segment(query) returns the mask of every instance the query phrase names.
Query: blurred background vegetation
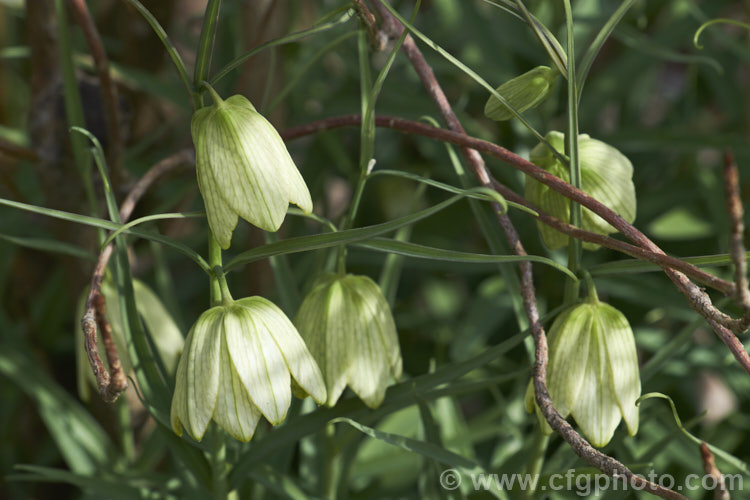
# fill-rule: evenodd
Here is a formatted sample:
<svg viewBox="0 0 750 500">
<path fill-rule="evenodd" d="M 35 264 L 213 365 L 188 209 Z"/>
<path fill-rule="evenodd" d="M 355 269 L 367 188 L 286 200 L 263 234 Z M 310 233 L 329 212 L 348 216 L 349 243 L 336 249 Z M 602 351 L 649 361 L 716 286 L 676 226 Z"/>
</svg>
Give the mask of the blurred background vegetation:
<svg viewBox="0 0 750 500">
<path fill-rule="evenodd" d="M 1 207 L 0 224 L 0 498 L 180 498 L 179 468 L 168 432 L 150 419 L 131 389 L 115 408 L 79 395 L 78 305 L 89 281 L 97 246 L 92 228 Z M 721 181 L 722 153 L 729 147 L 737 157 L 741 179 L 750 180 L 750 51 L 747 32 L 730 26 L 712 27 L 702 36 L 703 51 L 693 45 L 693 33 L 703 22 L 716 17 L 749 19 L 750 2 L 735 0 L 676 0 L 668 2 L 637 1 L 597 57 L 584 88 L 579 117 L 581 131 L 621 149 L 633 162 L 638 206 L 636 224 L 667 252 L 679 256 L 726 253 L 729 235 Z M 723 473 L 747 473 L 750 445 L 750 379 L 662 273 L 627 273 L 603 265 L 623 257 L 605 248 L 585 255 L 601 297 L 625 313 L 634 329 L 642 366 L 643 393 L 659 391 L 673 398 L 680 416 L 693 433 L 738 459 L 716 461 Z M 35 160 L 0 151 L 0 197 L 78 213 L 90 213 L 72 158 L 63 103 L 54 2 L 0 1 L 0 140 L 40 155 Z M 471 358 L 508 339 L 527 325 L 513 310 L 517 300 L 499 267 L 404 259 L 394 305 L 406 373 L 410 378 Z M 415 404 L 382 415 L 370 424 L 384 431 L 437 443 L 496 472 L 524 472 L 539 424 L 523 411 L 523 397 L 530 374 L 530 337 L 488 363 L 478 365 L 449 396 L 424 402 L 431 419 Z M 123 0 L 89 2 L 109 56 L 121 96 L 122 134 L 126 137 L 125 168 L 116 184 L 118 198 L 156 161 L 190 146 L 190 106 L 162 45 L 136 11 Z M 221 95 L 244 93 L 280 130 L 330 116 L 360 112 L 356 18 L 332 30 L 260 53 L 219 84 Z M 479 0 L 424 0 L 414 25 L 494 85 L 550 61 L 527 26 L 490 3 Z M 436 477 L 443 468 L 431 459 L 359 434 L 347 444 L 349 498 L 442 498 Z M 224 1 L 212 65 L 214 71 L 255 45 L 311 26 L 326 13 L 346 4 L 345 0 Z M 290 142 L 288 146 L 309 186 L 318 212 L 338 223 L 349 202 L 359 170 L 359 132 L 354 128 L 330 131 Z M 621 427 L 605 450 L 643 474 L 650 469 L 680 477 L 703 473 L 699 448 L 679 431 L 668 405 L 656 399 L 642 403 L 640 433 L 630 439 Z M 156 292 L 183 334 L 208 304 L 207 279 L 183 255 L 144 240 L 132 240 L 133 273 Z M 525 156 L 537 141 L 516 120 L 499 125 L 482 115 L 489 94 L 468 77 L 423 45 L 425 53 L 466 131 Z M 313 464 L 317 442 L 313 435 L 287 457 L 273 454 L 243 481 L 241 493 L 283 498 L 319 495 Z M 434 141 L 380 128 L 375 145 L 376 168 L 400 169 L 459 186 L 446 146 Z M 357 227 L 386 221 L 443 200 L 445 194 L 399 178 L 377 177 L 368 182 Z M 462 202 L 413 226 L 412 242 L 475 253 L 492 253 L 467 202 Z M 399 54 L 378 100 L 377 113 L 417 119 L 438 114 L 407 60 Z M 194 60 L 205 0 L 152 0 L 143 2 L 166 28 L 190 68 Z M 133 218 L 154 213 L 204 210 L 193 172 L 187 168 L 160 182 L 138 207 Z M 88 128 L 105 140 L 97 78 L 79 28 L 69 24 Z M 271 264 L 260 260 L 229 276 L 234 296 L 260 294 L 280 302 Z M 615 9 L 617 1 L 579 0 L 574 2 L 577 47 L 586 47 Z M 541 132 L 566 129 L 565 85 L 559 85 L 550 100 L 524 115 Z M 206 220 L 179 219 L 151 225 L 202 253 L 206 252 Z M 547 266 L 534 266 L 542 313 L 562 304 L 562 275 Z M 295 253 L 288 258 L 300 293 L 304 293 L 325 262 L 326 252 Z M 566 253 L 545 250 L 531 215 L 510 211 L 528 251 L 566 263 Z M 563 41 L 565 32 L 562 2 L 527 0 L 527 7 Z M 543 473 L 586 467 L 560 438 L 552 438 Z M 349 271 L 378 277 L 386 256 L 366 250 L 350 249 Z M 233 241 L 237 251 L 265 243 L 264 233 L 241 222 Z M 494 175 L 521 193 L 523 176 L 492 158 L 486 158 Z M 278 237 L 320 232 L 318 225 L 289 217 Z M 387 50 L 370 57 L 374 72 L 382 68 Z M 407 16 L 413 2 L 393 2 Z M 624 492 L 608 492 L 606 498 L 631 498 Z M 238 456 L 258 439 L 230 451 Z M 742 181 L 744 199 L 750 199 L 749 182 Z M 484 494 L 465 490 L 462 495 L 480 499 Z M 729 267 L 714 270 L 731 280 Z M 575 498 L 563 491 L 549 498 Z M 121 428 L 129 418 L 133 433 Z M 106 214 L 102 194 L 99 217 Z M 23 468 L 16 464 L 58 469 Z"/>
</svg>

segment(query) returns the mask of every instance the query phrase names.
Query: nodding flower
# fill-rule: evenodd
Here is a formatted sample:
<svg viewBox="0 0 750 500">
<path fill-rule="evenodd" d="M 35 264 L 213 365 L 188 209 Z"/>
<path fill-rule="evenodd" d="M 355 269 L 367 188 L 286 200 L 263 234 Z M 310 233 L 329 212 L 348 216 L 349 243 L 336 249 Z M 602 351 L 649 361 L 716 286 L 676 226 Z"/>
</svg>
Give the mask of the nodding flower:
<svg viewBox="0 0 750 500">
<path fill-rule="evenodd" d="M 329 274 L 325 276 L 305 298 L 295 319 L 295 323 L 322 371 L 328 393 L 326 406 L 334 406 L 347 385 L 369 408 L 376 408 L 382 403 L 390 378 L 398 379 L 402 371 L 402 361 L 395 323 L 389 306 L 379 286 L 367 276 Z"/>
<path fill-rule="evenodd" d="M 239 217 L 266 231 L 276 232 L 284 220 L 290 202 L 295 204 L 308 214 L 312 211 L 312 201 L 306 184 L 293 161 L 276 129 L 264 118 L 244 96 L 235 95 L 223 101 L 209 85 L 214 104 L 196 111 L 192 117 L 191 130 L 196 152 L 196 164 L 198 181 L 205 205 L 210 228 L 222 248 L 229 248 L 233 231 L 237 225 Z"/>
</svg>

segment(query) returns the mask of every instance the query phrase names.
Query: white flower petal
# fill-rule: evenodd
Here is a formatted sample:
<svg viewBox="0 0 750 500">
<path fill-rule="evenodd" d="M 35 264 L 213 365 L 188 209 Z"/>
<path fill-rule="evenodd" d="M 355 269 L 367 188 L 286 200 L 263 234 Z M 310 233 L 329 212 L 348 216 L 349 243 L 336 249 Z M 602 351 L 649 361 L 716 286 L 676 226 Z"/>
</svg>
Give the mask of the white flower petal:
<svg viewBox="0 0 750 500">
<path fill-rule="evenodd" d="M 238 223 L 238 216 L 227 204 L 224 200 L 220 190 L 215 181 L 211 172 L 204 148 L 196 148 L 197 153 L 196 162 L 197 175 L 199 187 L 205 204 L 209 226 L 214 236 L 217 240 L 222 249 L 227 249 L 230 247 L 232 234 Z"/>
<path fill-rule="evenodd" d="M 213 308 L 203 313 L 195 324 L 191 341 L 183 356 L 187 356 L 187 362 L 185 368 L 187 407 L 187 421 L 181 422 L 196 440 L 202 439 L 215 408 L 219 386 L 219 357 L 220 337 L 218 329 L 222 316 L 223 308 Z"/>
<path fill-rule="evenodd" d="M 591 320 L 591 313 L 589 305 L 583 304 L 570 308 L 562 313 L 555 321 L 550 329 L 549 360 L 546 379 L 549 393 L 559 413 L 564 417 L 569 414 L 583 390 L 582 384 L 587 368 L 588 351 L 590 343 L 588 337 L 589 324 Z"/>
<path fill-rule="evenodd" d="M 282 422 L 291 402 L 290 374 L 289 369 L 266 325 L 258 316 L 261 311 L 236 304 L 224 317 L 224 329 L 229 353 L 237 372 L 253 403 L 274 426 Z"/>
<path fill-rule="evenodd" d="M 591 444 L 597 447 L 603 447 L 610 441 L 621 418 L 621 413 L 612 389 L 611 373 L 607 364 L 606 350 L 604 344 L 603 333 L 598 322 L 592 322 L 588 338 L 589 344 L 586 367 L 579 393 L 571 412 L 584 435 L 590 440 Z"/>
<path fill-rule="evenodd" d="M 639 410 L 635 402 L 641 394 L 641 386 L 637 353 L 633 332 L 625 316 L 614 308 L 606 304 L 602 304 L 599 309 L 600 321 L 607 328 L 601 327 L 604 334 L 604 343 L 607 354 L 608 367 L 613 385 L 611 389 L 614 393 L 630 436 L 636 435 L 639 425 Z"/>
<path fill-rule="evenodd" d="M 230 118 L 231 131 L 236 137 L 233 143 L 233 170 L 237 171 L 236 185 L 225 184 L 224 189 L 238 192 L 231 200 L 230 204 L 242 218 L 267 231 L 277 231 L 284 219 L 289 206 L 289 190 L 287 185 L 288 163 L 294 165 L 282 142 L 278 145 L 274 140 L 275 130 L 259 113 L 235 108 Z"/>
<path fill-rule="evenodd" d="M 171 405 L 170 420 L 173 431 L 180 437 L 183 432 L 183 422 L 188 422 L 187 395 L 187 371 L 188 357 L 187 352 L 192 340 L 194 329 L 191 329 L 185 342 L 185 349 L 179 359 L 176 374 L 176 379 L 175 389 Z"/>
<path fill-rule="evenodd" d="M 347 337 L 353 334 L 352 324 L 346 320 L 344 298 L 342 288 L 338 280 L 330 280 L 322 283 L 315 287 L 304 300 L 295 318 L 295 323 L 310 352 L 321 370 L 327 393 L 326 405 L 330 407 L 335 405 L 346 386 L 347 380 L 347 370 L 350 361 L 347 354 L 346 341 Z"/>
<path fill-rule="evenodd" d="M 352 276 L 347 278 L 351 282 L 350 290 L 355 294 L 359 295 L 361 307 L 372 317 L 370 324 L 372 333 L 377 337 L 386 355 L 394 379 L 400 378 L 402 371 L 402 359 L 396 327 L 390 308 L 379 286 L 370 278 L 366 276 Z M 352 281 L 356 279 L 356 286 Z"/>
<path fill-rule="evenodd" d="M 213 419 L 233 437 L 241 441 L 246 442 L 250 440 L 261 417 L 261 413 L 252 402 L 245 387 L 240 378 L 230 358 L 225 336 L 222 336 L 221 349 L 221 384 Z"/>
<path fill-rule="evenodd" d="M 347 374 L 348 384 L 357 395 L 371 408 L 376 408 L 382 403 L 388 383 L 390 364 L 381 340 L 376 317 L 371 310 L 364 305 L 362 297 L 348 286 L 346 297 L 348 312 L 347 316 L 354 321 L 353 335 L 349 335 L 347 340 L 348 348 L 348 356 L 352 359 Z"/>
<path fill-rule="evenodd" d="M 258 317 L 264 322 L 286 362 L 291 375 L 299 386 L 319 404 L 324 404 L 327 396 L 325 385 L 321 371 L 294 325 L 278 307 L 269 301 L 261 297 L 252 297 L 236 302 L 240 304 L 265 312 Z"/>
</svg>

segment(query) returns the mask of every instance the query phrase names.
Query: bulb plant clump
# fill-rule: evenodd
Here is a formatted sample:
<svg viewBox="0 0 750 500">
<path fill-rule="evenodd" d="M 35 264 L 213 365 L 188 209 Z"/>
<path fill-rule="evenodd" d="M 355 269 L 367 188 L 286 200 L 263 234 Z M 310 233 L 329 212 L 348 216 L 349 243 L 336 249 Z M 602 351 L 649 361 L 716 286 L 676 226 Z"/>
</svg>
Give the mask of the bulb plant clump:
<svg viewBox="0 0 750 500">
<path fill-rule="evenodd" d="M 0 281 L 7 284 L 0 305 L 0 374 L 4 394 L 0 416 L 9 431 L 0 466 L 14 480 L 0 484 L 0 497 L 43 498 L 50 481 L 75 486 L 84 498 L 411 498 L 472 497 L 478 483 L 466 474 L 484 470 L 548 478 L 558 473 L 588 481 L 589 473 L 622 474 L 662 498 L 684 498 L 628 470 L 644 460 L 676 475 L 732 473 L 750 442 L 746 385 L 750 361 L 744 336 L 750 321 L 742 166 L 747 154 L 733 137 L 750 136 L 742 78 L 723 42 L 738 37 L 735 27 L 706 37 L 706 58 L 687 47 L 694 29 L 681 2 L 562 2 L 344 0 L 329 2 L 126 2 L 0 1 L 9 78 L 0 79 L 0 102 Z M 492 491 L 496 496 L 542 498 L 546 488 L 533 480 L 529 490 Z M 686 430 L 696 408 L 711 408 L 704 426 Z M 70 361 L 75 349 L 78 396 L 71 397 Z M 662 54 L 681 52 L 679 62 L 646 56 L 634 47 Z M 707 11 L 734 13 L 725 0 Z M 75 301 L 75 338 L 69 336 Z"/>
</svg>

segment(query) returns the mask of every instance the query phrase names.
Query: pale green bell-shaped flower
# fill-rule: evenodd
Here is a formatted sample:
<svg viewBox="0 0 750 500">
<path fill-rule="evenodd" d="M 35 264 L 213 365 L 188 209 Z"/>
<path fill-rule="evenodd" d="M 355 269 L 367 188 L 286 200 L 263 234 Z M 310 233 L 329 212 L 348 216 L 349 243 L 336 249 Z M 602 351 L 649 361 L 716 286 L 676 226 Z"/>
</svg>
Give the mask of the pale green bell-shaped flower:
<svg viewBox="0 0 750 500">
<path fill-rule="evenodd" d="M 633 181 L 633 167 L 628 158 L 615 148 L 601 141 L 591 138 L 586 134 L 580 134 L 578 141 L 581 175 L 581 190 L 599 201 L 631 223 L 636 219 L 636 199 Z M 525 198 L 546 212 L 565 222 L 570 222 L 570 200 L 530 177 L 526 177 Z M 569 183 L 569 168 L 560 162 L 544 143 L 540 143 L 530 151 L 530 161 L 550 173 Z M 618 231 L 602 218 L 586 208 L 582 208 L 582 229 L 605 235 Z M 546 245 L 551 249 L 562 248 L 568 244 L 569 237 L 538 221 L 537 225 Z M 564 152 L 564 134 L 557 131 L 551 131 L 544 137 L 557 151 Z M 595 250 L 600 246 L 586 241 L 582 246 L 589 250 Z"/>
<path fill-rule="evenodd" d="M 589 297 L 586 301 L 567 309 L 558 316 L 549 331 L 549 358 L 546 381 L 549 393 L 555 407 L 563 418 L 572 415 L 586 438 L 596 447 L 603 447 L 610 441 L 621 419 L 625 421 L 630 436 L 637 434 L 639 422 L 638 408 L 635 403 L 641 394 L 641 387 L 637 354 L 632 330 L 625 316 L 615 308 L 598 300 L 595 290 L 591 286 Z M 530 383 L 526 396 L 526 408 L 530 413 L 535 406 L 533 388 Z M 548 433 L 553 432 L 539 413 L 543 429 Z"/>
<path fill-rule="evenodd" d="M 323 277 L 304 300 L 295 319 L 296 325 L 322 371 L 328 393 L 326 406 L 334 406 L 347 385 L 371 408 L 376 408 L 382 403 L 390 377 L 398 380 L 402 371 L 402 361 L 395 323 L 387 302 L 379 286 L 371 279 L 365 276 L 331 274 Z"/>
<path fill-rule="evenodd" d="M 244 96 L 235 95 L 223 101 L 209 86 L 214 101 L 213 105 L 197 110 L 192 117 L 191 130 L 196 152 L 196 163 L 199 186 L 205 203 L 209 226 L 223 250 L 229 248 L 233 231 L 238 222 L 238 216 L 266 231 L 277 231 L 284 219 L 290 203 L 297 204 L 306 214 L 312 211 L 312 201 L 307 187 L 277 131 L 253 106 Z"/>
<path fill-rule="evenodd" d="M 510 80 L 498 87 L 496 91 L 519 113 L 537 106 L 546 99 L 552 90 L 556 79 L 561 74 L 557 70 L 544 66 L 540 66 Z M 515 116 L 506 105 L 492 94 L 486 103 L 484 112 L 487 117 L 496 121 L 509 120 Z"/>
<path fill-rule="evenodd" d="M 326 389 L 320 370 L 292 323 L 276 305 L 261 297 L 249 297 L 237 301 L 225 300 L 224 304 L 210 309 L 202 314 L 190 331 L 177 370 L 176 385 L 171 408 L 171 422 L 174 432 L 181 436 L 184 427 L 195 440 L 201 440 L 211 419 L 239 441 L 250 441 L 262 414 L 273 425 L 279 425 L 284 419 L 291 402 L 291 385 L 295 384 L 295 392 L 301 390 L 322 405 L 326 400 Z"/>
</svg>

